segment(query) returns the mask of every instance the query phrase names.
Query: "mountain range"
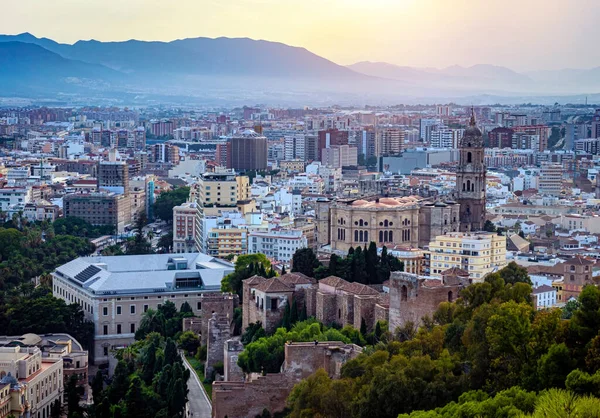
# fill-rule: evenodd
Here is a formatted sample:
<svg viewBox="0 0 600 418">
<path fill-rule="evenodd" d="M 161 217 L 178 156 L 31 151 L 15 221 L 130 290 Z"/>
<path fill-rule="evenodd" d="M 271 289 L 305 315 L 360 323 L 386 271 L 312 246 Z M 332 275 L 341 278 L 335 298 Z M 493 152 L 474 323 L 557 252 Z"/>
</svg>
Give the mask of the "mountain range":
<svg viewBox="0 0 600 418">
<path fill-rule="evenodd" d="M 274 42 L 244 38 L 194 38 L 163 42 L 130 40 L 121 42 L 79 41 L 71 45 L 25 33 L 17 35 L 0 35 L 0 95 L 47 97 L 64 94 L 86 98 L 124 94 L 135 98 L 177 97 L 181 100 L 210 103 L 277 103 L 281 104 L 374 103 L 413 101 L 433 102 L 464 99 L 474 103 L 504 99 L 519 102 L 531 97 L 542 96 L 578 95 L 600 92 L 600 67 L 588 70 L 573 69 L 519 73 L 505 67 L 489 65 L 453 66 L 442 69 L 409 67 L 380 62 L 361 62 L 347 66 L 338 65 L 305 49 Z"/>
</svg>

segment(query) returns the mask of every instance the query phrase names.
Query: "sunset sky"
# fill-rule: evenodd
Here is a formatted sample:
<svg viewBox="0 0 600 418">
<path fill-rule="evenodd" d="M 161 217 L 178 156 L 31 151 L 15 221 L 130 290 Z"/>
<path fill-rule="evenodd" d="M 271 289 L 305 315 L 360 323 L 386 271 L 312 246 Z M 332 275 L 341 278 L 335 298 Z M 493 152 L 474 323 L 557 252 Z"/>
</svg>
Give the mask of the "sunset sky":
<svg viewBox="0 0 600 418">
<path fill-rule="evenodd" d="M 384 61 L 401 65 L 442 67 L 452 65 L 495 64 L 521 70 L 600 67 L 600 0 L 281 0 L 0 0 L 0 32 L 8 34 L 30 32 L 39 37 L 48 37 L 61 42 L 71 43 L 83 38 L 109 41 L 133 39 L 166 41 L 189 37 L 246 37 L 276 41 L 302 47 L 341 64 L 349 64 L 359 61 Z"/>
</svg>

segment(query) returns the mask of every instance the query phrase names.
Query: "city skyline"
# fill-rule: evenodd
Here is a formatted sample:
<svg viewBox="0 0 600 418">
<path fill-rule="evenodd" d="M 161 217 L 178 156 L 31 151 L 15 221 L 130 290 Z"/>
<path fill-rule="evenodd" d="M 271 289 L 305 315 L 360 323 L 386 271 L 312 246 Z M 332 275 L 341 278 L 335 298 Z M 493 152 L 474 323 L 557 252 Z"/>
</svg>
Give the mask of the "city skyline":
<svg viewBox="0 0 600 418">
<path fill-rule="evenodd" d="M 439 0 L 404 1 L 377 0 L 369 2 L 332 0 L 324 1 L 309 0 L 304 2 L 275 2 L 271 0 L 238 0 L 225 4 L 211 0 L 198 1 L 178 0 L 175 4 L 156 1 L 127 0 L 125 9 L 114 0 L 103 2 L 95 0 L 72 6 L 68 0 L 58 0 L 50 4 L 36 0 L 10 4 L 11 13 L 0 18 L 4 33 L 13 34 L 28 32 L 64 43 L 73 43 L 78 40 L 121 41 L 132 39 L 162 41 L 198 37 L 244 37 L 274 41 L 305 48 L 338 64 L 347 65 L 362 61 L 385 62 L 399 65 L 442 68 L 454 65 L 472 66 L 478 64 L 488 64 L 502 66 L 518 71 L 553 70 L 565 68 L 592 68 L 600 64 L 600 52 L 593 47 L 592 40 L 598 37 L 600 30 L 594 25 L 599 13 L 592 0 L 578 0 L 574 5 L 556 1 L 530 0 L 523 2 L 512 0 L 481 2 L 462 0 L 450 3 Z M 544 20 L 535 18 L 543 11 Z"/>
</svg>

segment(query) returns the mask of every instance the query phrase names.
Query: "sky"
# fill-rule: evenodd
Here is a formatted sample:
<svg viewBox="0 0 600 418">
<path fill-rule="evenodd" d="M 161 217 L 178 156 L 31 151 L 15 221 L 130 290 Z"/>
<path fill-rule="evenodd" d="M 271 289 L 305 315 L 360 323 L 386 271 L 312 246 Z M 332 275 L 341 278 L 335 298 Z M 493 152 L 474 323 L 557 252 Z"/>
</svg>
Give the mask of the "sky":
<svg viewBox="0 0 600 418">
<path fill-rule="evenodd" d="M 588 68 L 600 66 L 600 24 L 600 0 L 0 0 L 0 33 L 11 34 L 25 32 L 67 43 L 83 39 L 114 41 L 133 39 L 166 41 L 191 37 L 245 37 L 275 41 L 302 47 L 342 65 L 363 61 L 381 61 L 416 67 L 443 67 L 454 65 L 494 64 L 522 71 L 569 68 Z"/>
</svg>

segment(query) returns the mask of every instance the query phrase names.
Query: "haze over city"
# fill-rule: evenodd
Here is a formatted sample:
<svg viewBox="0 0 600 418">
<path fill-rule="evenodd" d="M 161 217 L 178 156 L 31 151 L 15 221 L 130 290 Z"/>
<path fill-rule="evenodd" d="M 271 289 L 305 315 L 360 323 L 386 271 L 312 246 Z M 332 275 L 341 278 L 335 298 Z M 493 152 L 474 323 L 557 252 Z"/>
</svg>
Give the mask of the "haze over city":
<svg viewBox="0 0 600 418">
<path fill-rule="evenodd" d="M 464 0 L 449 1 L 439 0 L 308 0 L 304 1 L 246 0 L 223 1 L 213 0 L 90 0 L 78 2 L 67 0 L 36 0 L 18 1 L 8 0 L 4 6 L 8 6 L 10 13 L 1 13 L 0 24 L 3 33 L 12 34 L 30 32 L 39 37 L 49 37 L 59 42 L 72 43 L 82 39 L 94 39 L 102 41 L 121 41 L 130 39 L 167 41 L 195 37 L 245 37 L 274 41 L 302 47 L 342 65 L 363 61 L 381 61 L 399 65 L 440 68 L 457 64 L 463 65 L 488 64 L 505 66 L 518 71 L 551 70 L 566 68 L 591 68 L 600 64 L 600 50 L 594 46 L 600 34 L 597 23 L 600 16 L 595 0 L 560 1 L 556 0 L 492 0 L 486 1 Z"/>
</svg>

